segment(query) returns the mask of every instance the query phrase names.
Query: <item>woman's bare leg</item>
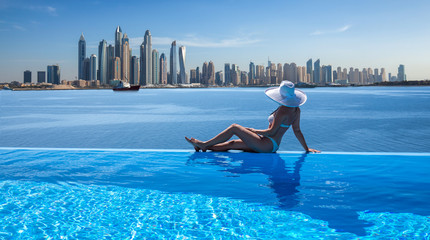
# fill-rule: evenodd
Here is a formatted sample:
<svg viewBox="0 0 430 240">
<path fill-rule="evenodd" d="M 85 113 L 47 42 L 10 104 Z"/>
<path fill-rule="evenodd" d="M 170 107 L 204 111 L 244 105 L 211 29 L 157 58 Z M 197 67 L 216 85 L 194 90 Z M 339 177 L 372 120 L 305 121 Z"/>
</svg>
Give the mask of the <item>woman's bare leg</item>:
<svg viewBox="0 0 430 240">
<path fill-rule="evenodd" d="M 241 140 L 233 140 L 226 142 L 217 144 L 212 146 L 207 149 L 210 150 L 218 152 L 224 152 L 230 150 L 240 150 L 248 152 L 255 152 L 254 150 L 250 148 Z"/>
<path fill-rule="evenodd" d="M 245 145 L 254 151 L 259 152 L 271 152 L 273 146 L 270 140 L 266 138 L 262 138 L 258 135 L 242 126 L 237 124 L 233 124 L 213 138 L 205 142 L 200 141 L 195 139 L 190 140 L 199 148 L 203 150 L 209 149 L 213 146 L 227 141 L 234 135 L 240 138 Z"/>
</svg>

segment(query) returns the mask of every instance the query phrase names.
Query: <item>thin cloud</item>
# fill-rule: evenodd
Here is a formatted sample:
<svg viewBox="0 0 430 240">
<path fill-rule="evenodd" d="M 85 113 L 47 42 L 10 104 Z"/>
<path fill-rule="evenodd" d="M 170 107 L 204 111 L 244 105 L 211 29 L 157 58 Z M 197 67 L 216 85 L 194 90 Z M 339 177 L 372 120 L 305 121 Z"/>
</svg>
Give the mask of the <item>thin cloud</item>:
<svg viewBox="0 0 430 240">
<path fill-rule="evenodd" d="M 12 25 L 13 28 L 21 31 L 26 31 L 26 28 L 23 27 L 19 25 L 13 24 L 15 25 Z"/>
<path fill-rule="evenodd" d="M 312 36 L 323 35 L 333 33 L 340 33 L 348 31 L 351 27 L 351 25 L 346 25 L 342 27 L 334 30 L 328 30 L 326 31 L 318 30 L 311 33 L 309 34 Z"/>
<path fill-rule="evenodd" d="M 189 35 L 183 39 L 177 39 L 177 45 L 184 45 L 190 47 L 214 48 L 216 48 L 242 47 L 246 45 L 250 45 L 261 42 L 261 39 L 241 38 L 236 38 L 216 40 L 208 39 L 198 38 L 193 35 Z M 152 45 L 170 45 L 176 39 L 168 37 L 152 37 Z M 130 38 L 130 45 L 132 48 L 139 47 L 143 41 L 143 37 L 137 37 L 135 38 Z"/>
<path fill-rule="evenodd" d="M 57 9 L 51 6 L 28 6 L 24 8 L 34 11 L 38 11 L 45 12 L 52 16 L 58 16 L 57 11 Z"/>
<path fill-rule="evenodd" d="M 351 25 L 346 25 L 342 27 L 338 29 L 337 28 L 337 32 L 344 32 L 351 28 Z"/>
</svg>

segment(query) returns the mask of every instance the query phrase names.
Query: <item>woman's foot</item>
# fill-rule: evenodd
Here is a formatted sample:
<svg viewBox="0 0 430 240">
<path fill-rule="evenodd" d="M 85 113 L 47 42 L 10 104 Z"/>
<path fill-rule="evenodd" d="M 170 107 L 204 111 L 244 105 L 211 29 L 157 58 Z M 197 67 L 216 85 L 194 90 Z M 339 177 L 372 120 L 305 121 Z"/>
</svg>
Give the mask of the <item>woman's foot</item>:
<svg viewBox="0 0 430 240">
<path fill-rule="evenodd" d="M 187 141 L 191 144 L 192 144 L 196 152 L 199 152 L 200 150 L 200 148 L 195 145 L 192 141 L 192 140 L 186 137 L 185 136 L 186 141 Z"/>
<path fill-rule="evenodd" d="M 202 141 L 192 138 L 190 140 L 193 144 L 195 146 L 200 149 L 204 152 L 206 152 L 207 148 L 206 150 L 206 147 Z"/>
</svg>

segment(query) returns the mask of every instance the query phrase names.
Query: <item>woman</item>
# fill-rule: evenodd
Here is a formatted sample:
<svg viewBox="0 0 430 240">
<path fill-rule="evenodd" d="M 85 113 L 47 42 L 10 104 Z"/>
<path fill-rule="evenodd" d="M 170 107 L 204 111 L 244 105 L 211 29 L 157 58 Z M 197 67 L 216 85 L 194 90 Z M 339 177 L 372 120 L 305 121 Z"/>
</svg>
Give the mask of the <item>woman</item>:
<svg viewBox="0 0 430 240">
<path fill-rule="evenodd" d="M 295 135 L 307 153 L 308 152 L 321 152 L 317 150 L 308 148 L 306 142 L 300 129 L 300 110 L 299 106 L 304 104 L 307 99 L 306 94 L 299 90 L 295 89 L 294 84 L 289 81 L 283 81 L 279 87 L 273 87 L 266 90 L 265 93 L 268 97 L 282 105 L 269 116 L 269 127 L 264 130 L 258 130 L 251 128 L 247 128 L 237 124 L 233 124 L 213 138 L 205 142 L 192 138 L 184 138 L 193 145 L 196 151 L 200 150 L 204 151 L 208 150 L 217 151 L 240 150 L 252 152 L 269 153 L 275 153 L 278 149 L 283 136 L 288 129 L 292 127 Z M 234 134 L 240 139 L 228 141 Z"/>
</svg>

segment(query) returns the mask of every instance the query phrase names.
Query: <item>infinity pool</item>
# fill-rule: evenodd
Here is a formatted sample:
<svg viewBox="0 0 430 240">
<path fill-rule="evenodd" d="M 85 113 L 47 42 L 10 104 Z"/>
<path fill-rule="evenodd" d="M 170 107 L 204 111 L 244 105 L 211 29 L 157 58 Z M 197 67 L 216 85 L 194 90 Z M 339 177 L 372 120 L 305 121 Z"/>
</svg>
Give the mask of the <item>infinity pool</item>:
<svg viewBox="0 0 430 240">
<path fill-rule="evenodd" d="M 407 238 L 428 239 L 430 230 L 430 154 L 384 153 L 338 153 L 308 154 L 294 153 L 260 154 L 235 152 L 231 153 L 197 153 L 186 151 L 177 151 L 93 149 L 34 149 L 0 148 L 0 239 L 37 239 L 41 238 L 60 239 L 181 239 L 185 238 L 206 239 L 235 239 L 239 238 L 266 239 L 304 239 L 308 238 L 343 239 Z"/>
</svg>

